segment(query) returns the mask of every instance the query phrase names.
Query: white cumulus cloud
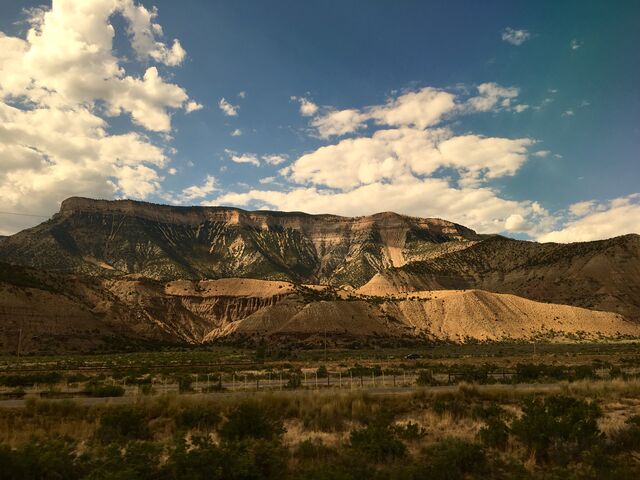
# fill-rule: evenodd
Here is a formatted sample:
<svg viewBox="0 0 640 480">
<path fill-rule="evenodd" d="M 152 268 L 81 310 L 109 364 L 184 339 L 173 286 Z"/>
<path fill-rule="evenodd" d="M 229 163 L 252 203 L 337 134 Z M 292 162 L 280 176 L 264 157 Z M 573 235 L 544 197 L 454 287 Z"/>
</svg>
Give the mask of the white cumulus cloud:
<svg viewBox="0 0 640 480">
<path fill-rule="evenodd" d="M 515 46 L 519 46 L 531 38 L 531 34 L 527 30 L 521 29 L 514 29 L 508 26 L 502 33 L 501 37 L 503 41 L 505 41 Z"/>
<path fill-rule="evenodd" d="M 537 240 L 545 242 L 557 242 L 562 243 L 597 240 L 633 233 L 640 234 L 640 192 L 606 201 L 597 201 L 593 200 L 580 202 L 572 205 L 568 209 L 570 214 L 569 219 L 562 227 L 552 231 L 538 235 Z"/>
<path fill-rule="evenodd" d="M 230 103 L 223 97 L 219 100 L 219 101 L 218 105 L 221 111 L 227 116 L 237 116 L 238 114 L 239 106 L 235 106 Z"/>
<path fill-rule="evenodd" d="M 183 88 L 164 79 L 153 62 L 171 67 L 180 64 L 186 54 L 177 39 L 170 44 L 164 43 L 162 29 L 156 21 L 159 12 L 148 9 L 132 0 L 57 0 L 48 8 L 31 9 L 27 13 L 28 30 L 24 36 L 10 36 L 0 32 L 0 156 L 3 165 L 0 171 L 0 202 L 5 209 L 23 212 L 49 213 L 55 211 L 60 201 L 72 194 L 108 198 L 123 196 L 146 198 L 160 191 L 163 178 L 158 172 L 168 164 L 167 152 L 172 151 L 152 132 L 171 133 L 171 112 L 180 109 L 188 113 L 200 107 Z M 138 59 L 144 62 L 142 76 L 131 74 L 113 49 L 115 29 L 112 19 L 119 14 L 123 18 L 127 36 Z M 124 115 L 143 128 L 116 134 L 111 132 L 109 118 Z M 23 218 L 4 219 L 0 233 L 10 233 L 28 224 Z"/>
</svg>

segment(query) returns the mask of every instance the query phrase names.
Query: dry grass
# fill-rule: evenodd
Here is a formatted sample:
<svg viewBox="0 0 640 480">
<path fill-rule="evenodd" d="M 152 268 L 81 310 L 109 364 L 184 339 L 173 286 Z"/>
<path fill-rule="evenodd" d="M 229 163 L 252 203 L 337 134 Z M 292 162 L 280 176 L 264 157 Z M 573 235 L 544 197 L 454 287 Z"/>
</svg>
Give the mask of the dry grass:
<svg viewBox="0 0 640 480">
<path fill-rule="evenodd" d="M 531 385 L 526 387 L 500 384 L 475 386 L 463 385 L 448 389 L 425 388 L 416 391 L 385 395 L 375 395 L 360 391 L 319 391 L 265 392 L 249 396 L 240 394 L 222 395 L 170 395 L 139 398 L 133 405 L 146 413 L 155 439 L 159 441 L 169 438 L 176 433 L 175 419 L 182 410 L 206 407 L 220 412 L 222 417 L 241 401 L 252 401 L 285 421 L 286 428 L 285 443 L 292 445 L 311 439 L 320 439 L 326 445 L 336 446 L 345 442 L 350 430 L 382 413 L 391 413 L 398 423 L 415 422 L 427 431 L 425 443 L 452 436 L 473 441 L 482 423 L 468 414 L 456 417 L 449 412 L 438 414 L 433 410 L 434 403 L 440 399 L 457 399 L 470 407 L 495 401 L 513 416 L 518 416 L 522 399 L 532 395 L 567 394 L 581 398 L 598 400 L 605 414 L 599 424 L 605 434 L 619 430 L 629 416 L 640 414 L 640 380 L 625 381 L 617 379 L 584 381 L 571 383 L 563 382 L 551 385 Z M 67 435 L 83 442 L 91 438 L 102 414 L 113 406 L 84 406 L 67 403 L 39 401 L 30 403 L 23 409 L 0 409 L 0 442 L 14 446 L 24 442 L 33 436 L 48 437 L 55 435 Z"/>
</svg>

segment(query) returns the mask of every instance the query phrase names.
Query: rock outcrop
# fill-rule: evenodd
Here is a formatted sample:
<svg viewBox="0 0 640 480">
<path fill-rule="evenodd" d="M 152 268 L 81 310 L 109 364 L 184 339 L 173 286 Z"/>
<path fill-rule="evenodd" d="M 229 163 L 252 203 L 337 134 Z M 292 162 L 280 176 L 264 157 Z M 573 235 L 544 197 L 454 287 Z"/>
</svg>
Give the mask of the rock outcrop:
<svg viewBox="0 0 640 480">
<path fill-rule="evenodd" d="M 59 213 L 43 224 L 16 234 L 0 244 L 0 261 L 53 271 L 108 277 L 135 274 L 160 280 L 241 277 L 339 285 L 362 286 L 378 271 L 465 247 L 481 239 L 473 230 L 444 220 L 414 218 L 387 212 L 369 216 L 349 218 L 332 215 L 312 215 L 296 212 L 247 211 L 224 207 L 177 207 L 126 200 L 112 201 L 71 198 L 63 202 Z"/>
</svg>

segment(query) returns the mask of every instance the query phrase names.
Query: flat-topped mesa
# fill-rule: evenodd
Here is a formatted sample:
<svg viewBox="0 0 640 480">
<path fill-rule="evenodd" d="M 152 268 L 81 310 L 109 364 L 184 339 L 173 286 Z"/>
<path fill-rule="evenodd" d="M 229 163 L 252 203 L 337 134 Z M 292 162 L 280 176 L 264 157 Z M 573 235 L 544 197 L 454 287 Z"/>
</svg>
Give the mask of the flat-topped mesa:
<svg viewBox="0 0 640 480">
<path fill-rule="evenodd" d="M 388 267 L 400 267 L 409 262 L 432 258 L 457 248 L 467 247 L 482 239 L 472 229 L 440 219 L 410 217 L 391 212 L 355 217 L 322 214 L 316 215 L 299 212 L 252 211 L 220 206 L 182 206 L 162 205 L 130 200 L 101 200 L 73 197 L 64 201 L 59 212 L 51 220 L 12 236 L 0 243 L 0 261 L 60 272 L 73 272 L 98 276 L 138 275 L 162 280 L 237 277 L 291 281 L 295 283 L 329 283 L 333 285 L 358 287 L 365 284 L 372 276 Z"/>
<path fill-rule="evenodd" d="M 403 215 L 393 212 L 382 212 L 366 216 L 348 217 L 329 214 L 309 214 L 302 212 L 286 212 L 265 210 L 249 211 L 234 207 L 220 206 L 181 206 L 165 205 L 133 200 L 105 200 L 80 197 L 70 197 L 62 202 L 59 215 L 65 218 L 80 213 L 107 215 L 120 215 L 140 218 L 161 223 L 196 226 L 208 222 L 223 222 L 228 225 L 250 226 L 264 231 L 274 227 L 289 228 L 319 235 L 337 232 L 366 230 L 375 226 L 379 229 L 407 229 L 413 227 L 429 230 L 433 233 L 446 235 L 458 240 L 478 240 L 479 236 L 473 230 L 458 224 L 437 218 L 422 218 Z"/>
</svg>

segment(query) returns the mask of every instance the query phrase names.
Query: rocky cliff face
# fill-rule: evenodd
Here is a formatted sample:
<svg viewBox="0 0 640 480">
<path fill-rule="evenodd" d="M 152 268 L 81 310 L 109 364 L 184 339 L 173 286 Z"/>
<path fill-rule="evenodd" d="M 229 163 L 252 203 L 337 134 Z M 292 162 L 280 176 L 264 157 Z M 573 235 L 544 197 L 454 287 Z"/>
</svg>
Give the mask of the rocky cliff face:
<svg viewBox="0 0 640 480">
<path fill-rule="evenodd" d="M 0 241 L 0 280 L 0 350 L 11 351 L 23 331 L 25 351 L 87 350 L 138 341 L 195 343 L 232 339 L 312 339 L 327 332 L 335 339 L 390 338 L 394 339 L 483 340 L 529 339 L 549 334 L 615 337 L 621 335 L 640 336 L 640 235 L 629 235 L 602 241 L 570 244 L 541 244 L 498 237 L 482 237 L 466 227 L 438 219 L 422 219 L 387 213 L 351 218 L 341 216 L 242 210 L 223 207 L 173 207 L 130 201 L 105 201 L 71 197 L 51 220 Z"/>
<path fill-rule="evenodd" d="M 494 237 L 475 244 L 466 249 L 441 255 L 436 258 L 411 263 L 399 268 L 391 268 L 373 277 L 360 291 L 367 294 L 386 295 L 407 291 L 476 288 L 494 292 L 509 293 L 536 300 L 616 312 L 640 322 L 640 235 L 627 235 L 606 240 L 569 244 L 543 244 L 513 240 L 501 237 Z"/>
<path fill-rule="evenodd" d="M 411 261 L 437 256 L 442 252 L 463 248 L 481 239 L 473 230 L 439 219 L 422 219 L 387 213 L 351 218 L 328 215 L 258 211 L 252 212 L 223 207 L 173 207 L 126 200 L 111 201 L 71 198 L 63 202 L 60 212 L 47 222 L 14 235 L 0 244 L 0 261 L 54 271 L 82 273 L 102 277 L 136 274 L 155 279 L 245 277 L 311 283 L 327 283 L 357 287 L 365 283 L 377 272 L 390 267 L 399 267 Z"/>
</svg>

